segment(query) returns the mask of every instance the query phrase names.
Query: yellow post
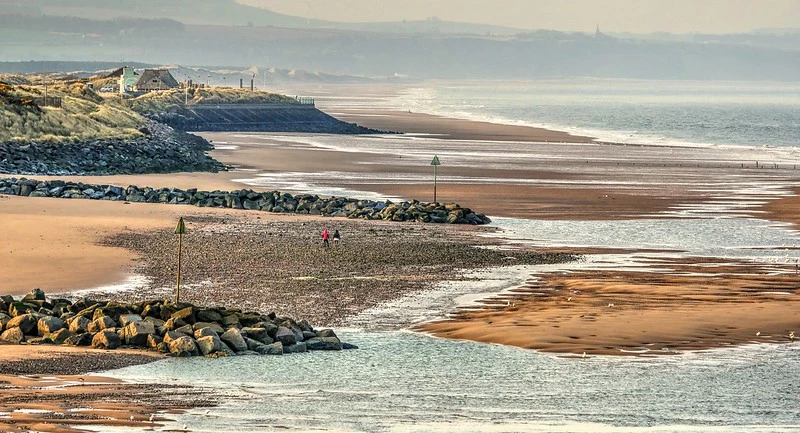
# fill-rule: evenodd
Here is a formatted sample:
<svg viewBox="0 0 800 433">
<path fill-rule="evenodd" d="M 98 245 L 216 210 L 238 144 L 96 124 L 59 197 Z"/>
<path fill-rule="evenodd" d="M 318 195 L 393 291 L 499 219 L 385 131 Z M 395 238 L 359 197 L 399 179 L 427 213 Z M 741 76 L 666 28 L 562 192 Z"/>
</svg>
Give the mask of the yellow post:
<svg viewBox="0 0 800 433">
<path fill-rule="evenodd" d="M 176 228 L 175 233 L 178 234 L 178 262 L 177 273 L 175 304 L 180 303 L 180 286 L 181 270 L 182 248 L 182 235 L 186 233 L 185 225 L 182 217 L 181 217 Z"/>
</svg>

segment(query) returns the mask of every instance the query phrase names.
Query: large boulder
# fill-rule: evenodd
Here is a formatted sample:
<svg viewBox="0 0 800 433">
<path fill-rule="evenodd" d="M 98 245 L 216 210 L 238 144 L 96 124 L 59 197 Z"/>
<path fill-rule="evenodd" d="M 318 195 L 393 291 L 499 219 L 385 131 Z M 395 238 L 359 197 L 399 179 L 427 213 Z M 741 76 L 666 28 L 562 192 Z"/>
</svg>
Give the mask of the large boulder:
<svg viewBox="0 0 800 433">
<path fill-rule="evenodd" d="M 11 316 L 15 317 L 33 312 L 35 310 L 33 306 L 24 303 L 19 301 L 14 301 L 10 303 L 8 311 Z"/>
<path fill-rule="evenodd" d="M 173 331 L 167 331 L 163 336 L 163 342 L 168 344 L 172 342 L 174 340 L 181 337 L 185 336 L 185 334 L 180 333 Z"/>
<path fill-rule="evenodd" d="M 221 340 L 227 344 L 232 350 L 236 352 L 241 352 L 249 349 L 240 331 L 236 328 L 230 328 L 220 336 Z"/>
<path fill-rule="evenodd" d="M 44 292 L 39 288 L 35 288 L 29 293 L 25 295 L 22 299 L 23 302 L 30 301 L 44 301 L 46 300 L 46 296 Z"/>
<path fill-rule="evenodd" d="M 65 328 L 65 323 L 60 318 L 56 317 L 49 316 L 45 316 L 38 320 L 38 335 L 43 336 L 52 333 L 60 329 Z"/>
<path fill-rule="evenodd" d="M 94 333 L 102 331 L 106 329 L 112 328 L 116 327 L 116 323 L 111 317 L 103 315 L 96 319 L 91 322 L 87 327 L 87 331 Z"/>
<path fill-rule="evenodd" d="M 96 333 L 92 339 L 92 348 L 103 349 L 107 349 L 109 350 L 118 348 L 121 344 L 120 338 L 117 333 L 112 331 L 107 330 L 103 330 Z"/>
<path fill-rule="evenodd" d="M 150 334 L 147 338 L 147 342 L 146 345 L 148 349 L 156 349 L 156 351 L 163 342 L 163 338 L 159 336 L 154 334 Z"/>
<path fill-rule="evenodd" d="M 339 339 L 335 337 L 317 337 L 310 339 L 305 342 L 309 350 L 342 350 L 342 345 Z"/>
<path fill-rule="evenodd" d="M 196 312 L 196 317 L 197 321 L 202 322 L 222 322 L 222 315 L 218 311 L 211 309 L 201 309 Z"/>
<path fill-rule="evenodd" d="M 191 337 L 194 333 L 192 326 L 187 324 L 178 328 L 174 329 L 174 332 L 177 332 Z"/>
<path fill-rule="evenodd" d="M 0 312 L 0 330 L 4 329 L 5 325 L 11 320 L 11 316 L 3 312 Z"/>
<path fill-rule="evenodd" d="M 307 352 L 308 348 L 306 343 L 304 342 L 299 342 L 295 344 L 290 346 L 284 346 L 283 349 L 283 353 L 285 354 L 298 353 L 302 353 Z"/>
<path fill-rule="evenodd" d="M 281 342 L 283 346 L 290 346 L 297 342 L 297 337 L 295 333 L 290 329 L 281 325 L 277 330 L 274 337 L 275 341 Z"/>
<path fill-rule="evenodd" d="M 265 328 L 246 327 L 241 329 L 242 334 L 249 338 L 257 341 L 263 344 L 272 344 L 274 341 L 268 334 Z"/>
<path fill-rule="evenodd" d="M 208 336 L 215 336 L 219 337 L 219 334 L 209 327 L 203 327 L 205 328 L 200 328 L 194 331 L 194 338 L 197 339 Z"/>
<path fill-rule="evenodd" d="M 170 319 L 166 320 L 163 326 L 164 328 L 165 329 L 169 331 L 173 331 L 179 328 L 187 325 L 187 323 L 181 319 L 172 318 L 168 318 Z"/>
<path fill-rule="evenodd" d="M 185 323 L 191 324 L 195 322 L 194 306 L 188 306 L 171 314 L 170 318 L 176 321 L 181 320 Z"/>
<path fill-rule="evenodd" d="M 208 335 L 200 337 L 196 340 L 196 344 L 199 350 L 203 355 L 208 355 L 220 351 L 222 348 L 223 344 L 220 338 L 216 335 Z"/>
<path fill-rule="evenodd" d="M 6 325 L 6 329 L 19 328 L 23 334 L 28 335 L 34 335 L 37 329 L 38 321 L 33 314 L 27 313 L 29 314 L 24 314 L 13 317 Z"/>
<path fill-rule="evenodd" d="M 276 342 L 268 345 L 264 345 L 260 347 L 258 353 L 265 355 L 283 355 L 283 346 L 280 342 Z"/>
<path fill-rule="evenodd" d="M 88 332 L 78 334 L 74 334 L 68 337 L 64 342 L 64 344 L 76 346 L 87 346 L 91 345 L 92 341 L 92 334 Z"/>
<path fill-rule="evenodd" d="M 210 328 L 211 329 L 218 335 L 223 333 L 226 331 L 220 325 L 216 323 L 202 322 L 197 322 L 193 325 L 193 329 L 196 331 L 200 329 L 206 328 Z"/>
<path fill-rule="evenodd" d="M 223 317 L 221 322 L 220 323 L 225 327 L 240 327 L 239 317 L 238 316 L 234 314 L 230 314 Z"/>
<path fill-rule="evenodd" d="M 156 333 L 155 328 L 152 322 L 141 320 L 135 321 L 130 321 L 123 329 L 124 340 L 127 345 L 142 346 L 147 346 L 148 336 Z"/>
<path fill-rule="evenodd" d="M 129 323 L 141 321 L 143 320 L 141 316 L 136 314 L 124 314 L 119 316 L 119 321 L 120 327 L 126 327 Z"/>
<path fill-rule="evenodd" d="M 0 336 L 0 341 L 10 344 L 20 344 L 25 338 L 23 333 L 19 327 L 13 327 L 15 328 L 10 328 L 3 332 Z"/>
<path fill-rule="evenodd" d="M 184 357 L 195 356 L 199 355 L 199 351 L 196 344 L 194 339 L 190 337 L 184 335 L 171 341 L 169 344 L 169 350 L 172 355 L 179 357 Z"/>
<path fill-rule="evenodd" d="M 250 338 L 244 337 L 244 339 L 247 345 L 248 349 L 252 351 L 259 352 L 259 348 L 263 346 L 264 346 L 264 344 Z"/>
<path fill-rule="evenodd" d="M 316 336 L 319 337 L 338 337 L 332 329 L 323 329 L 316 332 Z"/>
<path fill-rule="evenodd" d="M 47 335 L 51 341 L 55 344 L 63 344 L 68 338 L 72 336 L 72 334 L 67 328 L 61 328 Z"/>
<path fill-rule="evenodd" d="M 86 332 L 91 321 L 84 316 L 74 316 L 69 322 L 69 330 L 76 333 Z"/>
</svg>

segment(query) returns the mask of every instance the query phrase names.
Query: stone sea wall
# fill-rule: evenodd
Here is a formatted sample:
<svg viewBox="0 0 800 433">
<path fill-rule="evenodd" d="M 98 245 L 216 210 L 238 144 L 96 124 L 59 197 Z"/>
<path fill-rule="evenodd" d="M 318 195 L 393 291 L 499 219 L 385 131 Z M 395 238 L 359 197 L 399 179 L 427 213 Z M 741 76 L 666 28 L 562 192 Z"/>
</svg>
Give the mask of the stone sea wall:
<svg viewBox="0 0 800 433">
<path fill-rule="evenodd" d="M 247 189 L 232 191 L 199 191 L 195 189 L 159 188 L 131 186 L 123 187 L 110 185 L 88 184 L 56 180 L 46 181 L 22 178 L 0 178 L 0 194 L 24 196 L 158 203 L 253 210 L 283 213 L 305 214 L 373 220 L 398 221 L 414 221 L 430 223 L 469 224 L 477 225 L 489 223 L 489 218 L 457 204 L 423 203 L 416 201 L 395 203 L 388 201 L 361 200 L 341 197 L 322 197 L 310 194 L 292 194 L 275 191 L 259 192 Z"/>
<path fill-rule="evenodd" d="M 384 131 L 380 131 L 341 121 L 323 112 L 312 105 L 296 104 L 274 104 L 198 104 L 172 107 L 167 111 L 152 113 L 141 112 L 142 114 L 153 120 L 164 123 L 176 129 L 187 131 L 229 131 L 325 133 L 330 134 L 369 134 L 388 133 Z"/>
<path fill-rule="evenodd" d="M 277 316 L 273 313 L 263 314 L 221 307 L 207 308 L 188 304 L 157 300 L 128 304 L 111 301 L 99 301 L 83 298 L 74 302 L 64 298 L 49 298 L 38 288 L 19 300 L 7 295 L 0 298 L 0 344 L 61 344 L 106 349 L 125 347 L 145 348 L 178 357 L 199 356 L 215 357 L 237 355 L 278 355 L 316 350 L 331 350 L 354 349 L 358 347 L 341 341 L 331 329 L 315 330 L 307 321 Z"/>
<path fill-rule="evenodd" d="M 223 164 L 205 154 L 214 147 L 203 138 L 183 132 L 157 122 L 150 121 L 138 130 L 143 133 L 140 137 L 83 141 L 74 143 L 66 142 L 33 142 L 29 143 L 11 142 L 0 143 L 0 173 L 14 174 L 73 175 L 101 175 L 124 174 L 159 173 L 193 171 L 215 172 L 226 169 Z"/>
</svg>

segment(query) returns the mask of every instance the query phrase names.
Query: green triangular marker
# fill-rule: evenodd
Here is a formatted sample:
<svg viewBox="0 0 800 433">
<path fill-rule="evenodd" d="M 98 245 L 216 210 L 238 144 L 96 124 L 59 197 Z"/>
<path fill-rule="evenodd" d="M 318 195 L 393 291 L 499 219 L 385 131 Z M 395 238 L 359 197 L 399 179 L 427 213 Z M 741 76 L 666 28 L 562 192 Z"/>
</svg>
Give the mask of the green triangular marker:
<svg viewBox="0 0 800 433">
<path fill-rule="evenodd" d="M 430 165 L 436 166 L 441 165 L 439 160 L 438 157 L 439 156 L 434 156 L 433 160 L 432 160 Z"/>
<path fill-rule="evenodd" d="M 186 229 L 183 218 L 181 216 L 180 218 L 175 231 L 176 234 L 184 234 L 186 233 Z"/>
</svg>

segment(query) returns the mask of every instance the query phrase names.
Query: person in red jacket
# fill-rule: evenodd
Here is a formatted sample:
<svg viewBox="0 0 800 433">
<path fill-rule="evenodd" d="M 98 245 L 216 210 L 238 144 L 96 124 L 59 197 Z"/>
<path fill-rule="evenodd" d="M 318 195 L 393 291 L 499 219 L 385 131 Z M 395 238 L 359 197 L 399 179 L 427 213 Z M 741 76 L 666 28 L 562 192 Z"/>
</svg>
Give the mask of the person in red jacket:
<svg viewBox="0 0 800 433">
<path fill-rule="evenodd" d="M 325 247 L 329 247 L 329 233 L 327 229 L 328 228 L 325 228 L 322 233 L 322 236 L 323 244 Z"/>
</svg>

